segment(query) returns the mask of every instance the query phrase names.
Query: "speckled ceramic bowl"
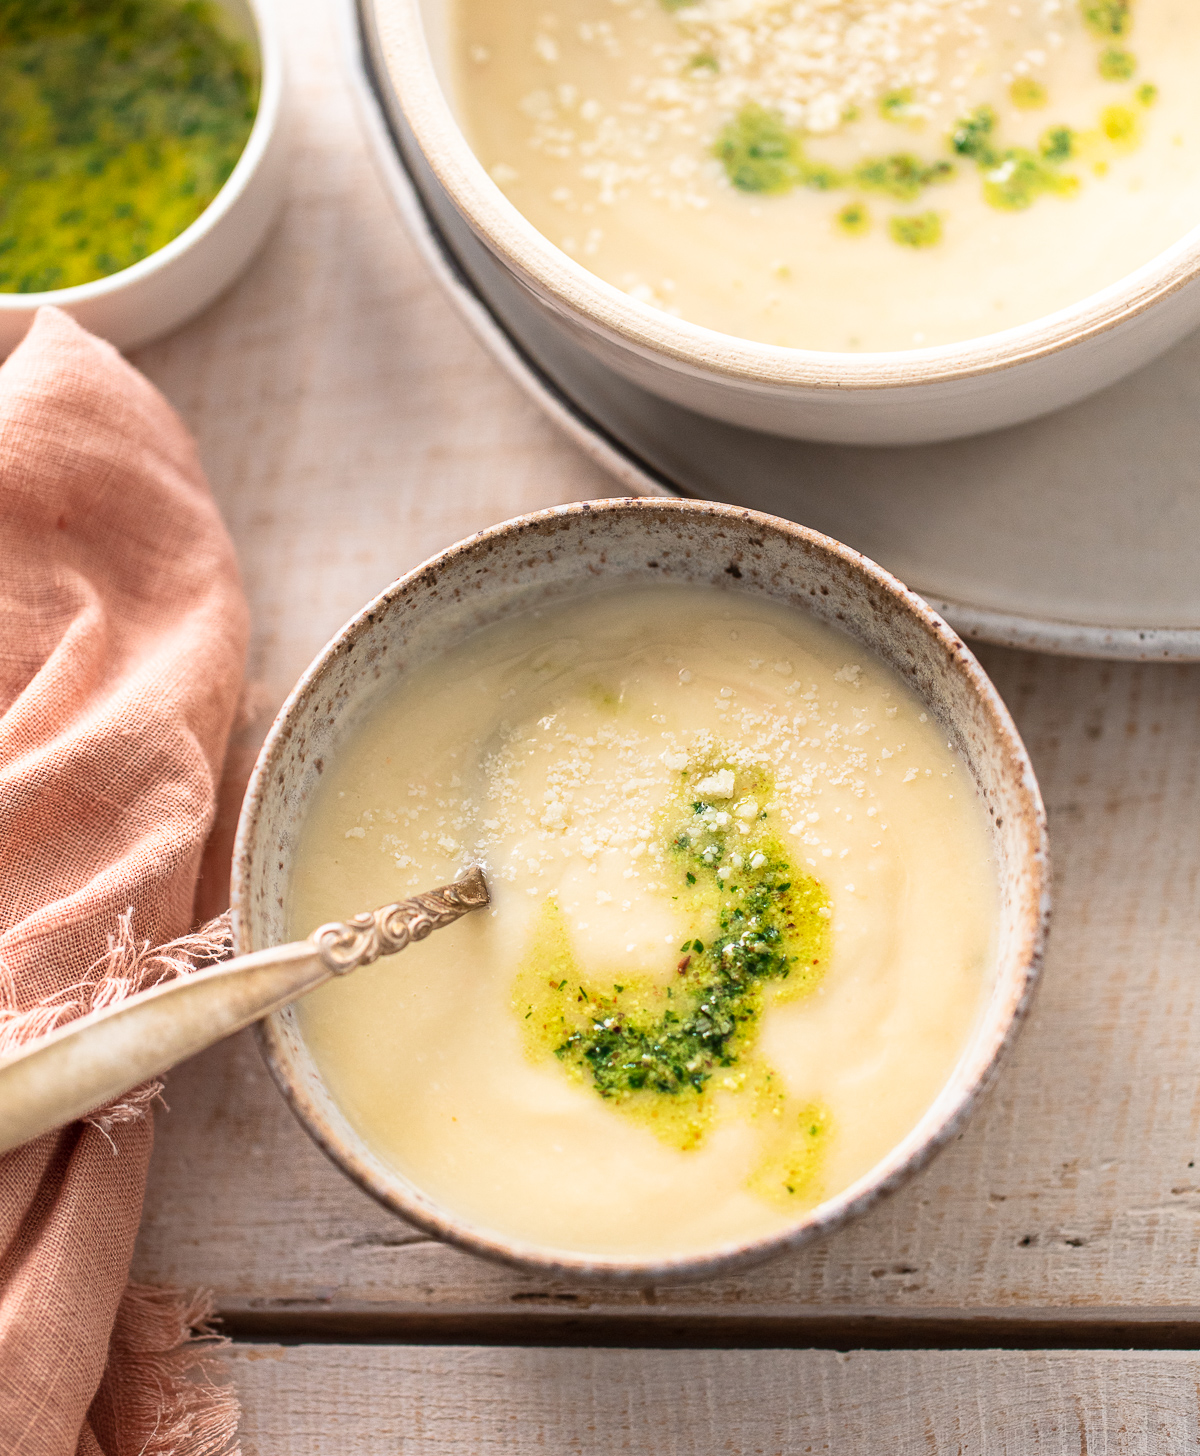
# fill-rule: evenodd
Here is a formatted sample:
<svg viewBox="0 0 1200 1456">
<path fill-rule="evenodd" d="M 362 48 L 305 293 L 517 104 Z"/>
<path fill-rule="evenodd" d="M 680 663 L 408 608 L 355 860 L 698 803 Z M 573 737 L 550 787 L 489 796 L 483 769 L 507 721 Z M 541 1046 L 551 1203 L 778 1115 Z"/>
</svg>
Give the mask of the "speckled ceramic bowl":
<svg viewBox="0 0 1200 1456">
<path fill-rule="evenodd" d="M 478 1253 L 556 1275 L 644 1283 L 708 1277 L 762 1259 L 833 1229 L 912 1175 L 961 1125 L 1018 1029 L 1036 980 L 1049 913 L 1045 815 L 1031 766 L 1005 706 L 967 647 L 929 607 L 881 568 L 843 545 L 790 522 L 727 506 L 647 499 L 587 503 L 522 517 L 465 540 L 401 579 L 365 608 L 320 654 L 286 702 L 263 748 L 245 800 L 236 845 L 232 897 L 236 951 L 242 953 L 287 941 L 291 861 L 314 789 L 347 733 L 392 685 L 474 629 L 512 612 L 602 584 L 680 582 L 794 605 L 845 631 L 904 677 L 961 751 L 988 808 L 1001 889 L 1001 918 L 993 986 L 969 1045 L 937 1099 L 911 1133 L 857 1183 L 805 1213 L 780 1235 L 665 1259 L 592 1257 L 527 1243 L 496 1233 L 442 1205 L 377 1155 L 356 1132 L 330 1095 L 305 1045 L 292 1007 L 262 1022 L 262 1047 L 276 1081 L 306 1129 L 344 1172 L 386 1207 L 432 1233 Z"/>
<path fill-rule="evenodd" d="M 178 236 L 137 263 L 112 275 L 67 288 L 30 294 L 0 293 L 0 359 L 24 338 L 38 307 L 52 304 L 63 309 L 85 327 L 122 349 L 131 349 L 176 328 L 215 299 L 243 271 L 261 244 L 283 200 L 287 153 L 284 59 L 274 0 L 216 0 L 234 31 L 257 50 L 262 68 L 259 105 L 248 141 L 231 175 L 202 214 Z"/>
</svg>

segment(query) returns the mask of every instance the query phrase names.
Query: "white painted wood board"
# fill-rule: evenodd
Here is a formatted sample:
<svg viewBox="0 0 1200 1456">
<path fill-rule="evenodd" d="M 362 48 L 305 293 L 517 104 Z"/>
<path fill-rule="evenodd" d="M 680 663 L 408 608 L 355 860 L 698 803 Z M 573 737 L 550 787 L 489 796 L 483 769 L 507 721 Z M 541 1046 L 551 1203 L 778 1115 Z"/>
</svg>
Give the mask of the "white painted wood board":
<svg viewBox="0 0 1200 1456">
<path fill-rule="evenodd" d="M 515 1456 L 544 1451 L 559 1456 L 781 1456 L 799 1453 L 856 1456 L 1182 1456 L 1200 1441 L 1196 1388 L 1197 1358 L 1189 1354 L 1078 1352 L 653 1351 L 240 1345 L 230 1361 L 244 1406 L 243 1456 Z"/>
<path fill-rule="evenodd" d="M 1050 808 L 1058 900 L 1045 975 L 1033 1013 L 995 1090 L 958 1140 L 898 1194 L 827 1240 L 737 1279 L 646 1293 L 564 1289 L 495 1267 L 429 1240 L 372 1204 L 310 1144 L 273 1088 L 248 1036 L 175 1072 L 167 1092 L 173 1111 L 162 1120 L 136 1265 L 140 1278 L 214 1286 L 222 1308 L 234 1314 L 577 1317 L 584 1320 L 620 1311 L 646 1320 L 843 1317 L 864 1312 L 929 1317 L 958 1313 L 1101 1319 L 1200 1319 L 1200 754 L 1200 668 L 1120 665 L 1039 657 L 990 649 L 984 657 L 1027 738 Z"/>
<path fill-rule="evenodd" d="M 227 1313 L 248 1317 L 457 1319 L 631 1316 L 653 1320 L 807 1319 L 860 1313 L 930 1318 L 949 1314 L 1191 1320 L 1200 1315 L 1200 1019 L 1197 936 L 1200 919 L 1200 670 L 1072 662 L 991 651 L 984 656 L 1025 731 L 1051 808 L 1059 907 L 1040 1001 L 998 1089 L 960 1140 L 902 1193 L 828 1241 L 736 1281 L 652 1293 L 561 1290 L 480 1262 L 408 1230 L 361 1195 L 309 1144 L 275 1093 L 246 1037 L 204 1056 L 171 1078 L 135 1270 L 153 1282 L 211 1285 Z M 195 324 L 135 356 L 192 425 L 243 565 L 255 623 L 250 670 L 255 686 L 235 751 L 224 827 L 228 831 L 238 784 L 273 709 L 329 634 L 389 580 L 456 538 L 521 511 L 613 492 L 609 478 L 562 439 L 479 347 L 425 273 L 372 174 L 338 70 L 331 15 L 320 0 L 289 0 L 288 17 L 297 142 L 289 203 L 280 225 L 249 274 Z"/>
</svg>

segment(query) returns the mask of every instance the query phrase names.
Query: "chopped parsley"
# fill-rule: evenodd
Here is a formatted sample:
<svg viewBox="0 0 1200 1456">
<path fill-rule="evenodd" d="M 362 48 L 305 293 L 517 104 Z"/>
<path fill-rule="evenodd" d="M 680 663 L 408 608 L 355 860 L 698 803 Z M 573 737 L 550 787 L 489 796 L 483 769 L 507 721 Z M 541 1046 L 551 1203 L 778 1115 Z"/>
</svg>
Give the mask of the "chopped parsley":
<svg viewBox="0 0 1200 1456">
<path fill-rule="evenodd" d="M 680 1148 L 698 1147 L 712 1123 L 714 1091 L 747 1094 L 751 1119 L 764 1115 L 764 1157 L 750 1184 L 765 1196 L 791 1197 L 810 1185 L 828 1128 L 828 1113 L 813 1104 L 793 1104 L 778 1077 L 757 1052 L 756 1043 L 768 997 L 791 999 L 811 993 L 823 979 L 830 954 L 830 901 L 822 882 L 795 869 L 765 816 L 737 818 L 733 801 L 694 799 L 684 790 L 664 821 L 664 847 L 675 866 L 685 913 L 694 925 L 670 963 L 619 981 L 583 972 L 563 911 L 552 897 L 542 903 L 513 992 L 513 1010 L 523 1025 L 527 1050 L 536 1060 L 550 1056 L 617 1110 L 647 1123 L 658 1136 Z M 739 768 L 739 789 L 763 802 L 765 774 Z M 725 765 L 706 763 L 688 776 L 695 784 Z"/>
<path fill-rule="evenodd" d="M 722 128 L 712 149 L 732 184 L 741 191 L 763 195 L 781 195 L 801 187 L 825 192 L 850 186 L 883 194 L 903 203 L 915 200 L 926 188 L 949 180 L 954 174 L 954 163 L 945 159 L 926 161 L 910 153 L 897 153 L 865 161 L 847 173 L 807 155 L 800 134 L 788 128 L 780 114 L 753 104 L 745 106 Z M 864 204 L 851 202 L 837 216 L 838 228 L 849 234 L 865 232 L 871 223 Z"/>
<path fill-rule="evenodd" d="M 911 87 L 905 87 L 882 96 L 879 105 L 879 111 L 883 119 L 895 123 L 912 123 L 921 119 L 921 114 L 914 104 L 914 95 Z"/>
<path fill-rule="evenodd" d="M 843 232 L 852 236 L 862 235 L 870 229 L 871 221 L 869 211 L 864 203 L 855 201 L 845 205 L 837 214 L 837 226 Z"/>
<path fill-rule="evenodd" d="M 713 150 L 734 186 L 743 191 L 766 194 L 786 193 L 801 185 L 808 185 L 808 165 L 798 136 L 787 127 L 778 113 L 756 105 L 746 105 L 720 132 Z"/>
<path fill-rule="evenodd" d="M 981 166 L 993 166 L 998 159 L 992 139 L 997 123 L 996 114 L 990 106 L 984 105 L 977 108 L 971 115 L 960 122 L 951 137 L 951 148 L 959 155 L 974 161 Z"/>
<path fill-rule="evenodd" d="M 1042 135 L 1039 141 L 1039 152 L 1048 163 L 1057 164 L 1070 160 L 1076 153 L 1076 141 L 1075 134 L 1069 126 L 1057 126 L 1048 129 Z"/>
<path fill-rule="evenodd" d="M 1098 64 L 1099 73 L 1102 79 L 1117 82 L 1130 80 L 1137 70 L 1137 59 L 1128 51 L 1115 48 L 1109 48 L 1101 53 Z"/>
<path fill-rule="evenodd" d="M 1078 189 L 1077 177 L 1061 173 L 1056 166 L 1032 151 L 1024 148 L 1008 148 L 995 166 L 984 172 L 983 190 L 986 201 L 998 209 L 1012 211 L 1026 210 L 1043 194 L 1069 195 Z"/>
<path fill-rule="evenodd" d="M 894 241 L 901 245 L 915 249 L 922 249 L 936 246 L 942 239 L 943 227 L 940 215 L 935 210 L 915 215 L 896 215 L 889 220 L 889 231 Z"/>
<path fill-rule="evenodd" d="M 1060 164 L 1070 159 L 1075 151 L 1074 133 L 1066 126 L 1049 128 L 1043 135 L 1037 152 L 1024 147 L 1000 147 L 996 135 L 997 119 L 992 107 L 981 106 L 959 124 L 950 138 L 952 149 L 959 155 L 973 160 L 981 171 L 985 201 L 1000 210 L 1019 211 L 1027 209 L 1042 195 L 1069 195 L 1078 189 L 1078 178 L 1058 170 Z"/>
<path fill-rule="evenodd" d="M 1085 24 L 1096 34 L 1103 37 L 1120 37 L 1127 34 L 1132 24 L 1132 0 L 1082 0 L 1081 8 Z"/>
<path fill-rule="evenodd" d="M 954 174 L 953 164 L 945 159 L 926 164 L 913 154 L 901 153 L 864 162 L 854 171 L 854 181 L 860 188 L 882 192 L 899 201 L 914 201 L 926 187 L 949 180 Z"/>
</svg>

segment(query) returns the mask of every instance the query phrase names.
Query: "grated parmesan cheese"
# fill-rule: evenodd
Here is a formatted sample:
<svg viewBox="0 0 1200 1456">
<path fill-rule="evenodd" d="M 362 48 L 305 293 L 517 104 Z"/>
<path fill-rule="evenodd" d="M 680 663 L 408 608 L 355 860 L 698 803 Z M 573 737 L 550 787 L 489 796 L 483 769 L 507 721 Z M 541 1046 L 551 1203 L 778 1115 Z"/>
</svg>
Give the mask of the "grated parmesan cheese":
<svg viewBox="0 0 1200 1456">
<path fill-rule="evenodd" d="M 711 89 L 719 107 L 732 111 L 749 101 L 780 110 L 788 124 L 817 134 L 835 131 L 854 108 L 866 109 L 887 96 L 912 92 L 903 102 L 906 121 L 933 116 L 948 98 L 966 91 L 987 49 L 993 44 L 997 20 L 1008 30 L 1014 17 L 1026 21 L 1014 70 L 1027 75 L 1045 64 L 1063 8 L 1063 0 L 1034 0 L 1021 10 L 996 0 L 701 0 L 676 12 L 681 50 L 713 58 Z"/>
<path fill-rule="evenodd" d="M 556 167 L 561 181 L 547 192 L 555 210 L 579 221 L 548 230 L 565 252 L 591 265 L 633 298 L 671 314 L 685 312 L 673 278 L 649 279 L 625 267 L 612 272 L 596 264 L 614 245 L 599 217 L 633 195 L 666 205 L 671 211 L 705 212 L 730 184 L 712 151 L 719 130 L 746 107 L 766 108 L 799 133 L 846 142 L 846 123 L 863 118 L 848 146 L 855 154 L 899 144 L 905 125 L 945 134 L 990 90 L 984 76 L 1001 64 L 1003 86 L 1021 77 L 1039 86 L 1077 16 L 1067 14 L 1066 0 L 741 0 L 610 0 L 612 19 L 578 18 L 581 0 L 563 0 L 561 9 L 540 12 L 528 40 L 533 73 L 545 78 L 517 102 L 529 125 L 523 143 L 540 161 L 512 153 L 491 163 L 491 177 L 507 189 L 528 184 L 527 165 Z"/>
</svg>

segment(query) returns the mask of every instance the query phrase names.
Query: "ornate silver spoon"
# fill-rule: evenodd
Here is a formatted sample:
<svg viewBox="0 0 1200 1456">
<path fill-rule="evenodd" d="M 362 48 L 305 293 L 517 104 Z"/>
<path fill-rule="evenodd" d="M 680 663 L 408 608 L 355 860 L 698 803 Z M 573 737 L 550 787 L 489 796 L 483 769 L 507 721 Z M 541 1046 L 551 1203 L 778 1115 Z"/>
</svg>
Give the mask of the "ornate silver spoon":
<svg viewBox="0 0 1200 1456">
<path fill-rule="evenodd" d="M 103 1106 L 125 1092 L 296 999 L 330 979 L 398 951 L 490 902 L 483 871 L 475 866 L 454 883 L 343 921 L 322 925 L 306 940 L 249 954 L 157 986 L 116 1005 L 78 1018 L 0 1062 L 0 1154 Z"/>
</svg>

